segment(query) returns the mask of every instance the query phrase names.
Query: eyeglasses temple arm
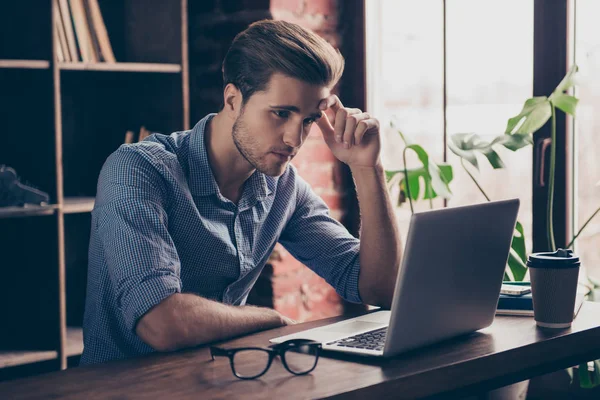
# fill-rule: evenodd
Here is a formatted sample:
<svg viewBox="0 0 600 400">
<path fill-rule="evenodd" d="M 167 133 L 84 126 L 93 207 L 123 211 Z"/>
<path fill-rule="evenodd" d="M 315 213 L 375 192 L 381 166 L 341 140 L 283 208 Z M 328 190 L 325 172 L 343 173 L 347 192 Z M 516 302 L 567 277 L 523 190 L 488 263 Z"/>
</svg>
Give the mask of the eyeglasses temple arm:
<svg viewBox="0 0 600 400">
<path fill-rule="evenodd" d="M 214 360 L 214 357 L 217 356 L 228 356 L 228 352 L 227 350 L 216 347 L 211 347 L 210 349 L 212 360 Z"/>
</svg>

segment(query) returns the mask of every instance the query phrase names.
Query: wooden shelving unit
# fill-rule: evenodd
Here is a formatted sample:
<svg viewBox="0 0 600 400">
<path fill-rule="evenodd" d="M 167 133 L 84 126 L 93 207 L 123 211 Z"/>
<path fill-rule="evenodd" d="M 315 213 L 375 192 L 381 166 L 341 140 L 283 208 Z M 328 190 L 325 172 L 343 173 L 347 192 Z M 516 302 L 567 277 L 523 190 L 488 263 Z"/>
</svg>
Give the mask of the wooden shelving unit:
<svg viewBox="0 0 600 400">
<path fill-rule="evenodd" d="M 57 50 L 53 40 L 53 24 L 58 15 L 54 15 L 52 0 L 26 0 L 17 2 L 1 2 L 0 11 L 0 123 L 4 138 L 0 149 L 0 164 L 10 165 L 24 179 L 50 195 L 51 204 L 44 206 L 12 207 L 0 208 L 0 263 L 6 284 L 0 292 L 0 379 L 17 377 L 11 370 L 43 371 L 34 367 L 43 363 L 45 370 L 63 369 L 81 354 L 83 347 L 82 325 L 87 276 L 87 255 L 98 174 L 107 157 L 122 144 L 127 130 L 139 131 L 141 125 L 153 132 L 169 133 L 190 128 L 188 68 L 188 0 L 98 0 L 117 63 L 56 62 Z"/>
<path fill-rule="evenodd" d="M 32 205 L 25 207 L 0 207 L 0 219 L 7 218 L 29 217 L 34 216 L 45 216 L 54 214 L 58 208 L 58 205 L 54 204 L 45 206 Z"/>
<path fill-rule="evenodd" d="M 43 60 L 0 60 L 0 68 L 23 69 L 50 69 L 50 62 Z"/>
<path fill-rule="evenodd" d="M 63 214 L 83 213 L 90 212 L 93 210 L 95 198 L 91 197 L 65 197 L 63 204 Z"/>
<path fill-rule="evenodd" d="M 180 73 L 182 69 L 181 65 L 177 64 L 160 64 L 156 63 L 152 64 L 148 63 L 59 63 L 59 70 L 88 71 L 136 72 L 176 73 Z"/>
</svg>

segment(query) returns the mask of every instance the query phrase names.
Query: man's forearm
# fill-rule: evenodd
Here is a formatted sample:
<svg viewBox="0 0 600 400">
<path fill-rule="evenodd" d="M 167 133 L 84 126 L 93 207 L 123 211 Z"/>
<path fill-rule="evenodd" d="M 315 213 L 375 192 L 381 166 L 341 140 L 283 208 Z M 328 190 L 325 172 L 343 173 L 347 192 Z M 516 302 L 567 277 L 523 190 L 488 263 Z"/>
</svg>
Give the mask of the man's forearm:
<svg viewBox="0 0 600 400">
<path fill-rule="evenodd" d="M 398 227 L 385 182 L 384 171 L 381 166 L 371 168 L 352 168 L 352 172 L 356 185 L 360 208 L 361 220 L 360 245 L 360 263 L 359 290 L 364 303 L 375 304 L 390 308 L 398 270 L 401 259 L 401 245 Z"/>
<path fill-rule="evenodd" d="M 136 332 L 141 339 L 156 350 L 169 351 L 229 338 L 256 331 L 278 327 L 286 324 L 288 320 L 272 309 L 249 306 L 231 306 L 203 298 L 193 294 L 182 294 L 178 293 L 171 296 L 152 309 L 141 318 L 136 328 Z"/>
</svg>

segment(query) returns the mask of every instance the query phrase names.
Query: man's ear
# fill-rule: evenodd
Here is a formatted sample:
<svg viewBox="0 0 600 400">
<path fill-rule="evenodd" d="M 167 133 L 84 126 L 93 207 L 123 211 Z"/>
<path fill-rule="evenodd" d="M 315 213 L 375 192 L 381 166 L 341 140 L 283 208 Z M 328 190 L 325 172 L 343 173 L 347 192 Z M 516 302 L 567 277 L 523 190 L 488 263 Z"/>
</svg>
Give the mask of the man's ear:
<svg viewBox="0 0 600 400">
<path fill-rule="evenodd" d="M 223 109 L 227 115 L 234 119 L 238 117 L 241 108 L 242 98 L 242 94 L 240 90 L 233 84 L 229 82 L 224 89 L 224 94 L 223 92 L 224 100 L 224 107 Z"/>
</svg>

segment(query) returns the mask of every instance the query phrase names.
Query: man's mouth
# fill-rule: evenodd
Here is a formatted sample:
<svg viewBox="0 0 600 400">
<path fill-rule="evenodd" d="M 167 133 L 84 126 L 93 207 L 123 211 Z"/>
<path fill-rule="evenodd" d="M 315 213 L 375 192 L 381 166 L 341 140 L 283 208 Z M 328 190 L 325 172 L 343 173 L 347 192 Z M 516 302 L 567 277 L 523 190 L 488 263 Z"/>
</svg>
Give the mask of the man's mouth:
<svg viewBox="0 0 600 400">
<path fill-rule="evenodd" d="M 271 153 L 281 161 L 288 161 L 292 159 L 292 154 L 290 153 L 280 153 L 275 151 Z"/>
<path fill-rule="evenodd" d="M 294 153 L 280 152 L 272 152 L 272 154 L 274 154 L 278 158 L 283 161 L 288 161 L 296 155 Z"/>
</svg>

